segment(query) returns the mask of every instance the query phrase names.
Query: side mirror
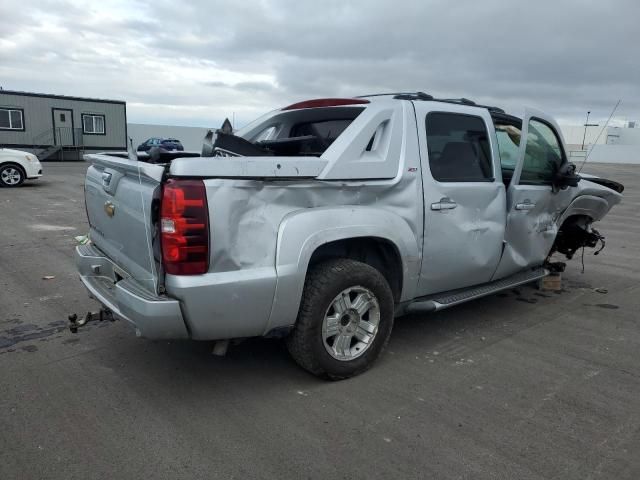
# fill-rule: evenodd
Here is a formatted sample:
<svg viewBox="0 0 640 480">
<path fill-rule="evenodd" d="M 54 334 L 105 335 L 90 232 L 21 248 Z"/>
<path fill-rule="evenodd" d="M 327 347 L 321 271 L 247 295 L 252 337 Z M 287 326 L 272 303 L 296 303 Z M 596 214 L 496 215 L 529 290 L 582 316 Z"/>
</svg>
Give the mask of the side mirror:
<svg viewBox="0 0 640 480">
<path fill-rule="evenodd" d="M 576 165 L 572 163 L 566 163 L 559 169 L 555 176 L 553 184 L 559 188 L 568 187 L 577 187 L 579 182 L 581 179 L 580 175 L 576 173 Z"/>
</svg>

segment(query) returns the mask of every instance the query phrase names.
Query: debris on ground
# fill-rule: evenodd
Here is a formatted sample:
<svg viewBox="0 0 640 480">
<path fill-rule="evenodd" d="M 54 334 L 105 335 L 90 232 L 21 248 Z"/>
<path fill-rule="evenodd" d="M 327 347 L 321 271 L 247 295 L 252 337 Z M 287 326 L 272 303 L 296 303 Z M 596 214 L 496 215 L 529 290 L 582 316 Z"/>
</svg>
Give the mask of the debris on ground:
<svg viewBox="0 0 640 480">
<path fill-rule="evenodd" d="M 90 240 L 88 235 L 83 235 L 79 236 L 76 236 L 74 237 L 76 241 L 77 241 L 79 245 L 84 245 L 90 243 Z"/>
<path fill-rule="evenodd" d="M 561 273 L 550 273 L 548 276 L 544 277 L 540 280 L 539 288 L 544 291 L 560 291 L 562 288 Z"/>
<path fill-rule="evenodd" d="M 57 278 L 53 275 L 46 275 L 41 278 L 44 280 L 51 280 Z"/>
</svg>

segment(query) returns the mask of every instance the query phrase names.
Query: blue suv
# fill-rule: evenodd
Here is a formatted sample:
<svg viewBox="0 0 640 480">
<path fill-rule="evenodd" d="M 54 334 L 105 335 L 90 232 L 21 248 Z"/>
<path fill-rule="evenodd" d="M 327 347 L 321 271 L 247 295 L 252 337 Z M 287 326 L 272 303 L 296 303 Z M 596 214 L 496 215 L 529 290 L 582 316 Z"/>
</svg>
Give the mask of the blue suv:
<svg viewBox="0 0 640 480">
<path fill-rule="evenodd" d="M 165 138 L 153 137 L 148 139 L 144 142 L 138 146 L 137 151 L 143 151 L 147 152 L 154 147 L 158 147 L 168 151 L 184 151 L 184 147 L 179 140 L 172 138 Z"/>
</svg>

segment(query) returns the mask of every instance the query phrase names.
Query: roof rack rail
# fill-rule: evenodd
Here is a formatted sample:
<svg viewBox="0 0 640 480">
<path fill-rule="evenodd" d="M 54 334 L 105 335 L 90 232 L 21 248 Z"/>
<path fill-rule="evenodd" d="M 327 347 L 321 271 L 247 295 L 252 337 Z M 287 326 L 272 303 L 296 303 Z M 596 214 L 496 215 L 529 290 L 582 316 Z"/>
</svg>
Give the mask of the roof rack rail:
<svg viewBox="0 0 640 480">
<path fill-rule="evenodd" d="M 491 106 L 478 104 L 470 99 L 464 98 L 458 99 L 433 99 L 433 101 L 456 104 L 464 105 L 469 106 L 474 106 L 487 109 L 490 112 L 500 113 L 504 113 L 504 110 L 498 107 Z"/>
<path fill-rule="evenodd" d="M 407 100 L 415 100 L 430 101 L 436 99 L 431 95 L 427 94 L 423 92 L 416 92 L 414 93 L 398 94 L 393 97 L 394 99 Z"/>
<path fill-rule="evenodd" d="M 504 113 L 504 110 L 498 107 L 477 104 L 477 103 L 467 98 L 451 99 L 442 99 L 436 98 L 429 94 L 422 92 L 402 92 L 398 93 L 382 93 L 359 96 L 354 98 L 374 97 L 381 96 L 393 96 L 393 99 L 404 100 L 409 100 L 432 101 L 462 105 L 471 106 L 475 106 L 480 108 L 484 108 L 493 113 Z"/>
<path fill-rule="evenodd" d="M 476 102 L 466 98 L 461 98 L 457 99 L 437 99 L 437 101 L 440 101 L 450 103 L 457 103 L 465 105 L 476 106 Z"/>
</svg>

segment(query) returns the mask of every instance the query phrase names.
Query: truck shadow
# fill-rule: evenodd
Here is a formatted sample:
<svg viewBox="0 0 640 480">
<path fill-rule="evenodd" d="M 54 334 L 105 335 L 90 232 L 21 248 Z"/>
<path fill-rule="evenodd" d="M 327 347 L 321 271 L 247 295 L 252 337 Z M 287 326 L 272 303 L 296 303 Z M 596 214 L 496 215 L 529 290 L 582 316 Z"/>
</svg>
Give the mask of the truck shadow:
<svg viewBox="0 0 640 480">
<path fill-rule="evenodd" d="M 122 371 L 124 381 L 141 395 L 164 392 L 169 396 L 179 392 L 185 397 L 227 401 L 230 394 L 247 396 L 247 392 L 263 394 L 273 390 L 288 390 L 299 394 L 337 384 L 318 379 L 299 368 L 289 356 L 283 341 L 274 339 L 252 338 L 230 347 L 226 357 L 217 357 L 212 354 L 213 342 L 172 341 L 147 341 L 124 337 L 123 342 L 110 349 L 100 349 L 100 362 L 116 371 Z M 531 287 L 522 287 L 472 302 L 434 314 L 408 316 L 397 319 L 387 350 L 371 370 L 346 382 L 384 383 L 389 375 L 393 375 L 407 360 L 437 356 L 439 360 L 457 362 L 472 357 L 482 350 L 501 340 L 533 326 L 549 321 L 567 305 L 557 301 L 558 295 L 548 294 L 537 296 L 538 291 Z M 537 301 L 533 302 L 518 301 L 522 298 Z M 543 304 L 544 314 L 539 310 Z"/>
</svg>

